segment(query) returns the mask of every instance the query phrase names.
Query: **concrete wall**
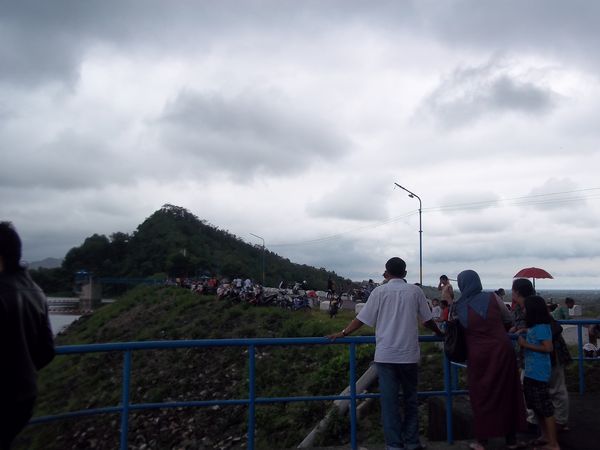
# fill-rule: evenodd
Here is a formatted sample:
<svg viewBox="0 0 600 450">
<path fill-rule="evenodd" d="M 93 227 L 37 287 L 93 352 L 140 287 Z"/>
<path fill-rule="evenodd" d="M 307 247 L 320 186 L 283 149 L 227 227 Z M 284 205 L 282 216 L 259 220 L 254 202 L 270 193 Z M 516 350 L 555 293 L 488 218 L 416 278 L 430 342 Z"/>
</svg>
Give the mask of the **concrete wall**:
<svg viewBox="0 0 600 450">
<path fill-rule="evenodd" d="M 94 309 L 100 306 L 102 297 L 102 288 L 100 283 L 91 283 L 83 284 L 79 299 L 80 310 L 85 311 L 89 311 Z"/>
</svg>

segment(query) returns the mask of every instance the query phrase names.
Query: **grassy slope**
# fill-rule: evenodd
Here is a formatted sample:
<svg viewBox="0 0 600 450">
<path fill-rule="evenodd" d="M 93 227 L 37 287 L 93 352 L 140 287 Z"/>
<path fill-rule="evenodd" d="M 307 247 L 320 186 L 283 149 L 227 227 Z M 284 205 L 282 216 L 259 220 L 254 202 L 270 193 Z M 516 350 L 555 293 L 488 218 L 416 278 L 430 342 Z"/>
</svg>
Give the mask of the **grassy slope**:
<svg viewBox="0 0 600 450">
<path fill-rule="evenodd" d="M 58 345 L 125 341 L 220 338 L 320 336 L 341 329 L 352 317 L 351 312 L 342 312 L 338 318 L 330 319 L 322 312 L 290 312 L 275 308 L 259 308 L 223 303 L 211 297 L 199 297 L 179 288 L 138 288 L 116 303 L 106 306 L 73 324 L 68 333 L 56 339 Z M 131 390 L 133 402 L 159 402 L 173 400 L 199 400 L 247 397 L 247 359 L 244 348 L 226 349 L 199 349 L 160 351 L 143 351 L 134 353 Z M 257 396 L 313 395 L 339 393 L 347 384 L 347 350 L 341 346 L 259 348 L 257 359 Z M 40 375 L 40 395 L 35 416 L 85 408 L 117 405 L 119 401 L 122 360 L 121 353 L 59 356 Z M 246 407 L 214 407 L 206 409 L 165 410 L 133 414 L 130 427 L 130 444 L 134 448 L 144 443 L 151 448 L 181 448 L 218 447 L 219 442 L 230 437 L 229 442 L 245 441 Z M 118 415 L 106 415 L 84 420 L 74 420 L 31 428 L 22 438 L 23 448 L 116 448 L 118 436 Z M 305 404 L 261 406 L 257 408 L 257 443 L 263 448 L 295 446 L 326 412 L 327 405 L 319 401 Z M 372 357 L 372 348 L 364 345 L 359 352 L 359 368 L 364 371 Z M 365 327 L 364 335 L 372 331 Z"/>
</svg>

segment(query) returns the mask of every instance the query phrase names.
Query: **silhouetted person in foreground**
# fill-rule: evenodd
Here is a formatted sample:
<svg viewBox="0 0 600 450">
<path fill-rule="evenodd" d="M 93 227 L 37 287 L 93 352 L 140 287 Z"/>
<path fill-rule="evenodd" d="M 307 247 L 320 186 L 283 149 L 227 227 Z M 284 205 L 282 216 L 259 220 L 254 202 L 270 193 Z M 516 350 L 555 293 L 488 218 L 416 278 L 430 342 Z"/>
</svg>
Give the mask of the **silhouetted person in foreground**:
<svg viewBox="0 0 600 450">
<path fill-rule="evenodd" d="M 21 240 L 11 224 L 7 222 L 0 222 L 0 445 L 0 450 L 7 450 L 18 433 L 25 427 L 32 415 L 34 405 L 37 395 L 37 371 L 49 363 L 54 357 L 53 337 L 49 321 L 46 297 L 40 288 L 34 283 L 26 269 L 20 265 L 21 253 Z"/>
</svg>

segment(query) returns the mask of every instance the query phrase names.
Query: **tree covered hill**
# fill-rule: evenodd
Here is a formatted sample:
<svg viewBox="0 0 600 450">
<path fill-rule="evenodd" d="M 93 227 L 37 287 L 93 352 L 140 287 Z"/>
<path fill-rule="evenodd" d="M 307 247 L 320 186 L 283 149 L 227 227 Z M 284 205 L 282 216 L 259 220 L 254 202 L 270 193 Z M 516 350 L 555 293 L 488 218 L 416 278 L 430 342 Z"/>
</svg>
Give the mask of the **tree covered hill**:
<svg viewBox="0 0 600 450">
<path fill-rule="evenodd" d="M 130 278 L 153 277 L 197 277 L 205 275 L 215 275 L 223 277 L 248 277 L 258 280 L 262 280 L 262 247 L 248 244 L 233 234 L 209 224 L 182 207 L 166 204 L 140 224 L 132 234 L 116 232 L 108 236 L 95 234 L 85 239 L 82 245 L 72 248 L 65 257 L 61 269 L 40 269 L 32 271 L 34 278 L 48 292 L 67 290 L 76 271 L 86 270 L 99 277 L 125 277 Z M 276 285 L 283 280 L 289 282 L 305 280 L 310 288 L 325 289 L 328 277 L 332 277 L 338 286 L 345 286 L 350 282 L 323 268 L 319 268 L 293 263 L 287 259 L 267 250 L 265 254 L 265 280 L 267 285 Z"/>
</svg>

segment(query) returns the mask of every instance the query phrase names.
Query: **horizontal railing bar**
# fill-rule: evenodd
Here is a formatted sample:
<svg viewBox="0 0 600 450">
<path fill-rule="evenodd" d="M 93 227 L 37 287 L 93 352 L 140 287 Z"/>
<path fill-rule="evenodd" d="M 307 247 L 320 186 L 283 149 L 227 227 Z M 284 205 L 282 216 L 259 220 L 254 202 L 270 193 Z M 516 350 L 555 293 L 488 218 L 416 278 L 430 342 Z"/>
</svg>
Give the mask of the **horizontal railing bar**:
<svg viewBox="0 0 600 450">
<path fill-rule="evenodd" d="M 129 409 L 133 411 L 156 409 L 168 409 L 198 407 L 225 406 L 249 405 L 249 399 L 238 399 L 236 400 L 219 400 L 197 401 L 150 403 L 130 404 Z M 78 417 L 101 414 L 111 414 L 121 412 L 122 406 L 115 406 L 70 412 L 52 416 L 42 416 L 31 420 L 30 425 L 38 424 Z M 329 401 L 344 400 L 348 401 L 352 398 L 349 394 L 344 396 L 317 396 L 305 397 L 301 396 L 291 397 L 259 397 L 254 401 L 258 404 L 285 403 L 308 401 Z M 431 391 L 427 392 L 419 392 L 418 397 L 430 397 L 446 395 L 446 391 Z M 380 393 L 373 394 L 357 394 L 356 399 L 380 398 Z M 452 391 L 452 395 L 465 395 L 469 392 L 465 390 L 460 390 L 456 391 Z"/>
<path fill-rule="evenodd" d="M 143 350 L 204 347 L 247 347 L 248 345 L 261 346 L 321 345 L 354 343 L 361 344 L 375 344 L 375 336 L 355 336 L 337 339 L 333 342 L 324 337 L 296 338 L 262 338 L 240 339 L 214 339 L 192 340 L 162 341 L 151 341 L 74 345 L 60 346 L 55 349 L 58 354 L 67 354 L 134 350 Z M 600 324 L 600 320 L 592 319 L 584 320 L 562 320 L 557 323 L 575 325 Z M 431 335 L 420 335 L 419 342 L 440 342 L 442 338 Z M 517 334 L 510 336 L 516 338 Z"/>
<path fill-rule="evenodd" d="M 56 415 L 46 416 L 42 416 L 31 419 L 29 423 L 30 425 L 45 423 L 72 418 L 94 415 L 103 414 L 108 414 L 119 413 L 123 410 L 121 406 L 114 407 L 106 407 L 91 409 L 81 410 L 72 412 L 62 413 Z"/>
<path fill-rule="evenodd" d="M 242 339 L 214 339 L 192 340 L 162 341 L 151 341 L 74 345 L 60 346 L 55 349 L 58 354 L 64 354 L 137 350 L 169 349 L 180 348 L 215 347 L 248 347 L 249 345 L 264 346 L 316 345 L 347 344 L 351 342 L 367 344 L 374 344 L 375 340 L 374 336 L 358 336 L 337 339 L 334 343 L 326 337 L 318 338 L 264 338 Z M 422 336 L 423 341 L 438 341 L 441 339 L 434 336 Z"/>
<path fill-rule="evenodd" d="M 135 410 L 158 409 L 163 408 L 198 407 L 223 406 L 229 406 L 246 405 L 250 402 L 246 399 L 241 399 L 237 400 L 230 400 L 208 401 L 195 401 L 175 402 L 153 403 L 148 403 L 130 404 L 130 410 Z"/>
<path fill-rule="evenodd" d="M 162 341 L 144 341 L 132 342 L 74 345 L 60 346 L 56 348 L 56 354 L 67 354 L 101 352 L 136 350 L 144 350 L 205 347 L 246 347 L 250 345 L 259 346 L 283 346 L 306 345 L 325 345 L 338 344 L 342 345 L 351 343 L 364 344 L 375 344 L 375 336 L 357 336 L 341 338 L 332 341 L 325 337 L 317 338 L 264 338 L 242 339 L 214 339 L 192 340 Z M 435 336 L 419 336 L 419 342 L 440 342 L 442 338 Z"/>
</svg>

